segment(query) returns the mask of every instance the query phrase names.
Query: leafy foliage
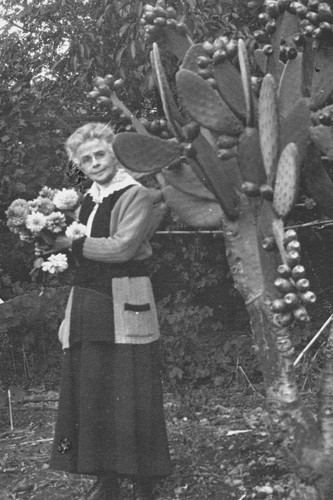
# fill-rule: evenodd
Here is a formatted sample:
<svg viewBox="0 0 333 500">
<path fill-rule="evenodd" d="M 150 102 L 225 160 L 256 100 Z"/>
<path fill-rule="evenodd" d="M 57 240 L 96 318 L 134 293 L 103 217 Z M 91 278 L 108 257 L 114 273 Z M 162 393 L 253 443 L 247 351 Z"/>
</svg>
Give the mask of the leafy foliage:
<svg viewBox="0 0 333 500">
<path fill-rule="evenodd" d="M 59 370 L 60 352 L 56 334 L 62 317 L 69 290 L 68 288 L 53 288 L 49 287 L 45 289 L 38 289 L 17 297 L 2 304 L 1 311 L 1 327 L 0 332 L 1 354 L 1 368 L 0 377 L 1 383 L 6 385 L 14 382 L 25 383 L 38 382 L 52 378 L 53 369 Z"/>
</svg>

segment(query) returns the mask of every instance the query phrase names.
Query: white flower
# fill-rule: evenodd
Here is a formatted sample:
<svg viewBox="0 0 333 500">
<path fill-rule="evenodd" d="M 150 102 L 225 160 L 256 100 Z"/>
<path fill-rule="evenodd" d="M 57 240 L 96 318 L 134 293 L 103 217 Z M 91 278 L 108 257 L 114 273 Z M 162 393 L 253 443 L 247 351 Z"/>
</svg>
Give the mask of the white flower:
<svg viewBox="0 0 333 500">
<path fill-rule="evenodd" d="M 39 196 L 45 198 L 47 198 L 51 200 L 53 199 L 55 192 L 55 190 L 46 186 L 44 186 L 39 193 Z"/>
<path fill-rule="evenodd" d="M 79 200 L 79 196 L 75 189 L 64 189 L 60 190 L 57 190 L 54 196 L 53 201 L 54 205 L 60 210 L 70 210 L 74 209 L 77 205 Z"/>
<path fill-rule="evenodd" d="M 11 231 L 18 232 L 16 229 L 25 224 L 27 216 L 30 212 L 28 202 L 23 199 L 15 199 L 11 204 L 5 213 L 8 219 L 7 224 Z"/>
<path fill-rule="evenodd" d="M 47 216 L 46 227 L 49 230 L 54 233 L 58 233 L 61 232 L 66 225 L 66 219 L 65 215 L 60 212 L 53 212 Z"/>
<path fill-rule="evenodd" d="M 42 263 L 42 270 L 51 274 L 56 274 L 65 271 L 68 267 L 67 255 L 60 253 L 58 254 L 51 254 L 46 261 Z"/>
<path fill-rule="evenodd" d="M 47 220 L 46 216 L 41 213 L 37 212 L 32 212 L 34 213 L 29 214 L 26 219 L 26 227 L 33 233 L 38 233 L 44 229 L 46 225 Z"/>
<path fill-rule="evenodd" d="M 48 215 L 52 213 L 55 207 L 55 206 L 52 201 L 48 198 L 39 196 L 35 199 L 28 202 L 29 207 L 32 213 L 33 212 L 39 212 L 45 215 Z"/>
<path fill-rule="evenodd" d="M 74 240 L 78 239 L 86 235 L 86 226 L 76 221 L 75 221 L 69 226 L 68 226 L 65 232 L 66 235 L 69 239 Z"/>
</svg>

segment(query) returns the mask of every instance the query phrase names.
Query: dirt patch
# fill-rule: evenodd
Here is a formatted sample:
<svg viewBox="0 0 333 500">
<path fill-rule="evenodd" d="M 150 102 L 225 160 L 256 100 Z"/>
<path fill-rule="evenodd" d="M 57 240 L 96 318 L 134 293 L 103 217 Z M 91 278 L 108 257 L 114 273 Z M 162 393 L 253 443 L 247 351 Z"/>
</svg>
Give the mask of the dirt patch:
<svg viewBox="0 0 333 500">
<path fill-rule="evenodd" d="M 158 500 L 225 500 L 266 499 L 283 500 L 291 498 L 292 485 L 287 462 L 283 454 L 272 440 L 268 431 L 263 397 L 259 387 L 251 388 L 235 386 L 226 389 L 207 387 L 187 391 L 184 395 L 165 393 L 165 410 L 173 468 L 172 475 L 157 487 Z M 20 402 L 13 405 L 13 416 L 14 430 L 10 431 L 8 407 L 0 409 L 0 500 L 17 499 L 54 500 L 58 499 L 69 500 L 82 499 L 93 481 L 92 477 L 68 474 L 49 470 L 48 464 L 57 408 L 57 393 L 48 393 L 39 391 L 39 401 Z M 123 499 L 131 499 L 131 485 L 124 479 L 121 490 Z"/>
</svg>

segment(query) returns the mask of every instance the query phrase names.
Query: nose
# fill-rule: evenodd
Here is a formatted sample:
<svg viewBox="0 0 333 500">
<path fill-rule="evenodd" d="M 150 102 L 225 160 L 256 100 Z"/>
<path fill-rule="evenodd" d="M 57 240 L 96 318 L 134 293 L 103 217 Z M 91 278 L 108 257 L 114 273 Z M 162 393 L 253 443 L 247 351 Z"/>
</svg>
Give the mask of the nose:
<svg viewBox="0 0 333 500">
<path fill-rule="evenodd" d="M 92 158 L 92 166 L 95 166 L 99 164 L 99 162 L 98 157 L 97 159 L 95 155 L 93 155 Z"/>
</svg>

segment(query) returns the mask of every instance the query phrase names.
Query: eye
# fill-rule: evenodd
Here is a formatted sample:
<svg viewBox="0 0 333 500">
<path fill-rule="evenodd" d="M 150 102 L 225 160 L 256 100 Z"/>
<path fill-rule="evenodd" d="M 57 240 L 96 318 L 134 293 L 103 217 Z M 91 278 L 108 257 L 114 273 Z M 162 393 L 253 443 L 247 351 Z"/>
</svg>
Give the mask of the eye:
<svg viewBox="0 0 333 500">
<path fill-rule="evenodd" d="M 81 159 L 80 163 L 83 164 L 84 164 L 90 161 L 90 157 L 88 156 L 83 156 Z"/>
<path fill-rule="evenodd" d="M 103 151 L 98 151 L 95 155 L 96 159 L 99 159 L 104 157 L 105 156 L 105 152 Z"/>
</svg>

